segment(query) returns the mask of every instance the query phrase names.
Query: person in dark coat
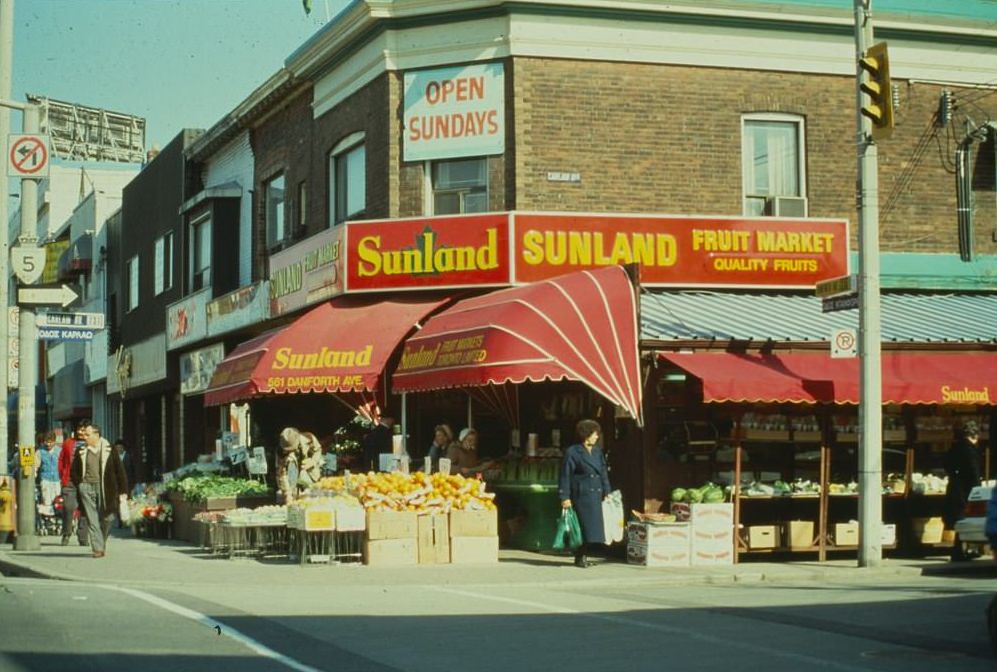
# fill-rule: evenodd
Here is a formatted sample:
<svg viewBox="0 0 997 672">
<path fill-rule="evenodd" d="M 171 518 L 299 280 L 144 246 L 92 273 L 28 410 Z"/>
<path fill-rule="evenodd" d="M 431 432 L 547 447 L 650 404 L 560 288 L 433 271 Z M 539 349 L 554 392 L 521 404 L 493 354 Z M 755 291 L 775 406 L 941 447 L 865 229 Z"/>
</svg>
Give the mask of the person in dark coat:
<svg viewBox="0 0 997 672">
<path fill-rule="evenodd" d="M 83 507 L 89 528 L 88 535 L 94 558 L 101 558 L 105 556 L 106 543 L 109 535 L 111 519 L 119 511 L 119 499 L 127 498 L 128 486 L 125 471 L 118 454 L 102 436 L 98 426 L 91 425 L 85 429 L 85 444 L 77 449 L 71 468 L 71 481 L 77 487 L 80 501 Z"/>
<path fill-rule="evenodd" d="M 393 453 L 393 444 L 392 440 L 394 420 L 392 416 L 382 415 L 378 424 L 362 439 L 363 461 L 364 468 L 371 471 L 377 471 L 379 467 L 379 455 L 383 453 Z"/>
<path fill-rule="evenodd" d="M 945 512 L 944 521 L 946 529 L 953 529 L 956 522 L 963 517 L 965 506 L 972 488 L 981 484 L 979 433 L 976 421 L 966 421 L 959 430 L 955 441 L 945 456 L 945 468 L 948 478 L 948 482 L 945 497 Z M 952 553 L 952 560 L 964 560 L 964 554 L 960 540 L 956 536 Z"/>
<path fill-rule="evenodd" d="M 606 537 L 603 523 L 602 502 L 611 492 L 606 459 L 600 443 L 601 431 L 600 425 L 594 420 L 587 419 L 577 422 L 576 431 L 581 443 L 572 445 L 566 450 L 562 464 L 558 490 L 563 508 L 573 507 L 578 517 L 582 529 L 583 543 L 576 551 L 575 564 L 580 567 L 591 566 L 585 554 L 596 544 L 605 544 Z"/>
</svg>

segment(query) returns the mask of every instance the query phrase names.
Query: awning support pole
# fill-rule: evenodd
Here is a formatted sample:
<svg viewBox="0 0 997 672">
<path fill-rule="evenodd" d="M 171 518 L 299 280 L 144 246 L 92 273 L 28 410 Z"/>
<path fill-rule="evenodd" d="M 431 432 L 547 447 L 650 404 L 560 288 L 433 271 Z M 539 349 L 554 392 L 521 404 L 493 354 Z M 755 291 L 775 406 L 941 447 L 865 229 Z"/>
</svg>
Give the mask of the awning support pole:
<svg viewBox="0 0 997 672">
<path fill-rule="evenodd" d="M 472 418 L 472 398 L 470 394 L 468 394 L 467 399 L 467 421 L 466 426 L 470 428 L 473 427 Z"/>
<path fill-rule="evenodd" d="M 407 392 L 401 392 L 401 425 L 402 447 L 402 451 L 403 455 L 408 455 L 407 446 L 408 427 L 407 422 Z"/>
</svg>

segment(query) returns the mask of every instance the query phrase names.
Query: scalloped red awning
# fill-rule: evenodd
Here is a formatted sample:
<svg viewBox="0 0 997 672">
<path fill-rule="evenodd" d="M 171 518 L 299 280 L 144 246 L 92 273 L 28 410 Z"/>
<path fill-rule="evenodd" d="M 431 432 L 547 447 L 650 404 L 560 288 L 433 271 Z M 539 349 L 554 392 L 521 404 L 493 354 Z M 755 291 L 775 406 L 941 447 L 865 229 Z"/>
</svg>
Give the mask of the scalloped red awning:
<svg viewBox="0 0 997 672">
<path fill-rule="evenodd" d="M 217 405 L 269 394 L 321 392 L 333 393 L 375 390 L 389 358 L 408 333 L 427 315 L 445 302 L 446 298 L 424 299 L 404 297 L 386 302 L 352 297 L 338 297 L 315 308 L 284 328 L 272 331 L 240 345 L 218 365 L 205 396 L 205 405 Z"/>
<path fill-rule="evenodd" d="M 796 353 L 756 355 L 729 353 L 659 353 L 660 358 L 668 361 L 702 380 L 704 402 L 819 403 L 859 404 L 859 358 L 834 358 L 822 353 Z M 935 353 L 891 352 L 882 354 L 882 400 L 884 404 L 952 404 L 997 405 L 997 353 Z"/>
<path fill-rule="evenodd" d="M 533 284 L 496 291 L 483 296 L 463 300 L 429 319 L 421 330 L 406 341 L 400 362 L 392 378 L 392 390 L 400 392 L 564 379 L 582 382 L 642 423 L 641 390 L 634 287 L 622 266 L 573 273 Z"/>
</svg>

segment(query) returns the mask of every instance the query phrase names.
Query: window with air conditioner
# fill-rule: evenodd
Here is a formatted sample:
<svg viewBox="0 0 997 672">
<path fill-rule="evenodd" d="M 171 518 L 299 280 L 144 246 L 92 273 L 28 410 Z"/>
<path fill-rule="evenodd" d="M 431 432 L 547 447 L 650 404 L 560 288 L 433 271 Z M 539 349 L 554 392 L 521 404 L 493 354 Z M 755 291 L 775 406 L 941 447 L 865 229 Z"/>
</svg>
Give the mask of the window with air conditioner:
<svg viewBox="0 0 997 672">
<path fill-rule="evenodd" d="M 797 115 L 777 114 L 750 114 L 742 117 L 742 178 L 744 199 L 743 211 L 746 216 L 766 216 L 803 217 L 807 216 L 805 160 L 805 129 L 803 117 Z"/>
<path fill-rule="evenodd" d="M 338 143 L 329 154 L 329 206 L 331 225 L 336 225 L 352 219 L 362 219 L 366 212 L 366 154 L 363 133 L 355 133 Z"/>
<path fill-rule="evenodd" d="M 474 158 L 432 162 L 431 175 L 433 214 L 454 214 L 484 212 L 488 211 L 488 185 L 487 158 Z"/>
<path fill-rule="evenodd" d="M 190 237 L 190 291 L 194 292 L 211 285 L 211 253 L 212 244 L 211 217 L 207 214 L 195 220 L 189 225 Z"/>
</svg>

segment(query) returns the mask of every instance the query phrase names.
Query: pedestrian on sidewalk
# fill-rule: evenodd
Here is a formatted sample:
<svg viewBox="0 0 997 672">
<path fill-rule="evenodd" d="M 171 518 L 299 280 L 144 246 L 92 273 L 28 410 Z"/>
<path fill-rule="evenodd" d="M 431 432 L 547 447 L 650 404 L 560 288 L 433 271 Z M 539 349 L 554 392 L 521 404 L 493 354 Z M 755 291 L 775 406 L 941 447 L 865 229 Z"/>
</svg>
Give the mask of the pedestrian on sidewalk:
<svg viewBox="0 0 997 672">
<path fill-rule="evenodd" d="M 102 436 L 98 426 L 92 424 L 86 429 L 85 446 L 78 449 L 72 465 L 72 482 L 77 485 L 79 498 L 87 518 L 90 543 L 95 559 L 104 557 L 112 519 L 119 509 L 119 500 L 127 499 L 128 485 L 124 469 L 118 454 Z"/>
<path fill-rule="evenodd" d="M 948 481 L 945 497 L 944 521 L 946 529 L 954 529 L 955 523 L 964 516 L 965 508 L 970 492 L 981 483 L 981 448 L 979 444 L 979 430 L 976 422 L 968 419 L 957 430 L 956 440 L 946 454 L 944 463 Z M 951 557 L 954 562 L 967 559 L 960 539 L 956 534 Z"/>
<path fill-rule="evenodd" d="M 134 487 L 136 483 L 135 469 L 133 460 L 123 440 L 118 439 L 112 446 L 121 460 L 129 487 Z M 126 521 L 122 520 L 119 512 L 117 516 L 118 520 L 117 525 L 119 529 L 126 527 Z"/>
<path fill-rule="evenodd" d="M 76 486 L 72 483 L 71 476 L 72 463 L 78 447 L 85 445 L 84 435 L 90 424 L 89 420 L 81 420 L 78 424 L 75 432 L 67 430 L 67 435 L 63 442 L 58 461 L 58 468 L 61 484 L 63 500 L 63 509 L 62 546 L 68 545 L 73 532 L 77 510 L 80 510 Z M 78 541 L 81 546 L 86 546 L 88 541 L 87 525 L 81 509 L 76 533 Z"/>
<path fill-rule="evenodd" d="M 42 510 L 47 515 L 54 516 L 53 502 L 60 492 L 61 488 L 58 467 L 59 450 L 57 448 L 56 435 L 54 431 L 48 431 L 44 437 L 44 444 L 39 453 L 40 460 L 38 475 L 40 483 Z"/>
<path fill-rule="evenodd" d="M 563 508 L 574 508 L 582 530 L 583 544 L 576 550 L 575 565 L 581 567 L 591 566 L 586 554 L 606 541 L 602 509 L 602 502 L 611 492 L 606 459 L 600 442 L 601 428 L 596 420 L 584 419 L 577 423 L 576 432 L 580 442 L 571 446 L 566 450 L 562 463 L 558 489 Z"/>
</svg>

